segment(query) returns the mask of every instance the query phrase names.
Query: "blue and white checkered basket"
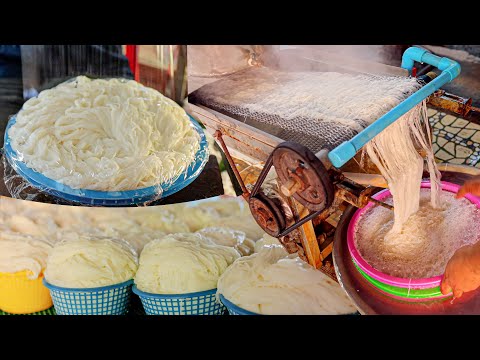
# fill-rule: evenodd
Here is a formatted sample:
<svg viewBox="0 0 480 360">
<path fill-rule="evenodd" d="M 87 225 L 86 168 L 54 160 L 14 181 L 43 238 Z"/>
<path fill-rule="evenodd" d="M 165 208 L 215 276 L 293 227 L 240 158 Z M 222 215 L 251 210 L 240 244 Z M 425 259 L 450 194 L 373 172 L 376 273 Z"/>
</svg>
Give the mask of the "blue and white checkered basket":
<svg viewBox="0 0 480 360">
<path fill-rule="evenodd" d="M 259 314 L 249 311 L 239 307 L 226 299 L 223 295 L 220 294 L 220 299 L 227 309 L 229 314 L 232 315 L 259 315 Z"/>
<path fill-rule="evenodd" d="M 222 315 L 225 313 L 226 309 L 222 303 L 216 300 L 216 289 L 206 291 L 182 294 L 159 294 L 147 293 L 140 290 L 134 284 L 133 288 L 133 292 L 139 296 L 145 311 L 147 315 Z"/>
<path fill-rule="evenodd" d="M 65 288 L 56 286 L 49 283 L 44 279 L 43 283 L 50 291 L 56 313 L 59 315 L 123 315 L 128 312 L 130 303 L 131 290 L 133 279 L 119 284 L 108 286 L 92 288 Z"/>
</svg>

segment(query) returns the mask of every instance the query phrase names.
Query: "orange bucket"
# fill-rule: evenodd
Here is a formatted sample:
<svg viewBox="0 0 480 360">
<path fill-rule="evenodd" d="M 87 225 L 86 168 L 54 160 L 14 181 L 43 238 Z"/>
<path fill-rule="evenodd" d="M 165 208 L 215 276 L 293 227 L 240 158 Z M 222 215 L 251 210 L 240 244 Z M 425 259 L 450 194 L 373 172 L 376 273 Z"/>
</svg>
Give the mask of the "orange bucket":
<svg viewBox="0 0 480 360">
<path fill-rule="evenodd" d="M 53 306 L 53 303 L 48 289 L 42 284 L 43 274 L 40 274 L 38 278 L 32 280 L 27 277 L 31 271 L 22 271 L 14 273 L 4 273 L 0 272 L 0 310 L 13 314 L 27 314 L 45 310 Z"/>
</svg>

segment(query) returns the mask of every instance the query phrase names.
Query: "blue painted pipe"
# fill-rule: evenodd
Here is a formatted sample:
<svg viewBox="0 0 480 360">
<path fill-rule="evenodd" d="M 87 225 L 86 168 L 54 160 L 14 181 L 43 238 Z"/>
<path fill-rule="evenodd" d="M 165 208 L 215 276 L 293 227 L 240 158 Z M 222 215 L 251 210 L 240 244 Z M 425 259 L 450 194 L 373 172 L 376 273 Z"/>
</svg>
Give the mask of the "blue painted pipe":
<svg viewBox="0 0 480 360">
<path fill-rule="evenodd" d="M 401 67 L 411 71 L 415 61 L 428 64 L 436 67 L 443 72 L 432 81 L 410 96 L 366 128 L 350 140 L 343 143 L 328 153 L 328 157 L 332 164 L 338 169 L 355 156 L 356 153 L 369 141 L 391 124 L 445 84 L 451 81 L 460 74 L 461 66 L 456 62 L 444 57 L 439 57 L 430 53 L 426 50 L 415 47 L 410 47 L 403 54 Z"/>
</svg>

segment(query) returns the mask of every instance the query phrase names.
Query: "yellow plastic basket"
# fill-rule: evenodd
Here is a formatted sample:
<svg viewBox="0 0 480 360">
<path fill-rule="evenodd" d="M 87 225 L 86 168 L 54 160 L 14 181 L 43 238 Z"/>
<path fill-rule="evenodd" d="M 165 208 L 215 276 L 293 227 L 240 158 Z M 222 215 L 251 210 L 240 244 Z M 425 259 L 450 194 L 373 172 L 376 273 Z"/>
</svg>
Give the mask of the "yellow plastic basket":
<svg viewBox="0 0 480 360">
<path fill-rule="evenodd" d="M 52 307 L 53 303 L 48 289 L 42 283 L 43 277 L 43 273 L 36 279 L 32 280 L 27 277 L 30 271 L 20 271 L 22 272 L 10 273 L 0 273 L 0 310 L 13 314 L 27 314 L 42 311 Z"/>
</svg>

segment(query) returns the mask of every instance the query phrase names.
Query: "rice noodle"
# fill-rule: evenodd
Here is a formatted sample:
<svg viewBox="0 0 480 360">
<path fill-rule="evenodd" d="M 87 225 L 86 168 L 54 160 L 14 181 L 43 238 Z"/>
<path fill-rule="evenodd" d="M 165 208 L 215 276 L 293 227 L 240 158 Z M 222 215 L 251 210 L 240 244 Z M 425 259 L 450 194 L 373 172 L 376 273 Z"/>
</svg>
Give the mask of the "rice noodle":
<svg viewBox="0 0 480 360">
<path fill-rule="evenodd" d="M 411 215 L 417 212 L 419 208 L 420 185 L 424 167 L 424 160 L 417 150 L 416 145 L 427 154 L 426 158 L 430 174 L 431 188 L 431 203 L 433 208 L 438 208 L 440 204 L 440 174 L 435 163 L 426 108 L 425 100 L 397 120 L 373 139 L 366 144 L 365 151 L 387 181 L 393 200 L 395 220 L 391 233 L 400 233 L 403 225 Z"/>
<path fill-rule="evenodd" d="M 74 188 L 109 191 L 133 190 L 170 182 L 176 179 L 194 159 L 199 146 L 199 138 L 184 110 L 174 102 L 155 90 L 144 86 L 134 81 L 95 79 L 80 76 L 75 79 L 41 92 L 38 97 L 27 101 L 16 117 L 16 122 L 9 130 L 12 148 L 19 154 L 18 160 L 49 178 Z"/>
</svg>

